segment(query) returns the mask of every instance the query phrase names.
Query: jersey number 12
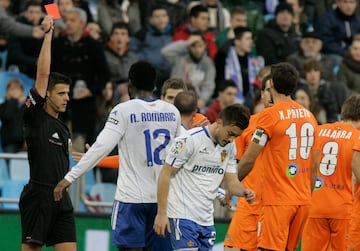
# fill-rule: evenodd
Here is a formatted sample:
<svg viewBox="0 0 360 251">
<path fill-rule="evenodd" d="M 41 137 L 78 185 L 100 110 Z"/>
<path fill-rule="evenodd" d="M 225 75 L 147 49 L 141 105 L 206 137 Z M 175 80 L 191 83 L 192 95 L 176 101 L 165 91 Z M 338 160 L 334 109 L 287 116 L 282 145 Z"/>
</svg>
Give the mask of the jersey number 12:
<svg viewBox="0 0 360 251">
<path fill-rule="evenodd" d="M 162 150 L 164 150 L 169 143 L 170 141 L 170 131 L 166 129 L 157 129 L 152 132 L 154 133 L 151 133 L 149 129 L 143 132 L 145 136 L 146 155 L 147 157 L 147 166 L 151 168 L 154 164 L 158 165 L 162 165 L 164 162 L 164 160 L 160 159 L 160 154 Z M 164 140 L 163 142 L 154 149 L 152 149 L 152 141 L 157 139 L 161 136 L 163 136 Z"/>
</svg>

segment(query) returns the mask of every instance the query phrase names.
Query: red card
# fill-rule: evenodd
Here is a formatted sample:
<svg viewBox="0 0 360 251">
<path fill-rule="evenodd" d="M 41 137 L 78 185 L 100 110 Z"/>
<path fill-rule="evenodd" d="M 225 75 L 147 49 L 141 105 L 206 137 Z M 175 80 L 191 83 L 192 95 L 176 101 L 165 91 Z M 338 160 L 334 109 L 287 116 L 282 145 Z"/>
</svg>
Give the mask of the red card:
<svg viewBox="0 0 360 251">
<path fill-rule="evenodd" d="M 46 11 L 47 15 L 51 16 L 54 19 L 60 19 L 61 17 L 58 6 L 56 3 L 51 3 L 53 4 L 48 4 L 44 6 Z"/>
</svg>

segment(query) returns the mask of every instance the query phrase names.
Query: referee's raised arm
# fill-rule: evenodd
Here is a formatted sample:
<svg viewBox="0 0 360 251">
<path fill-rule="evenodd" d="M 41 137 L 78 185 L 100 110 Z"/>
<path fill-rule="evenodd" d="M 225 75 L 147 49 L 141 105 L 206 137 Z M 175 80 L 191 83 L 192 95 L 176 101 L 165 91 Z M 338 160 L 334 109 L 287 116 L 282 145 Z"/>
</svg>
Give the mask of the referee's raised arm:
<svg viewBox="0 0 360 251">
<path fill-rule="evenodd" d="M 51 56 L 51 46 L 52 36 L 54 28 L 54 22 L 51 16 L 45 16 L 45 17 L 41 24 L 41 28 L 45 34 L 41 49 L 38 60 L 37 73 L 36 78 L 35 87 L 39 95 L 44 98 L 46 94 L 50 72 Z"/>
</svg>

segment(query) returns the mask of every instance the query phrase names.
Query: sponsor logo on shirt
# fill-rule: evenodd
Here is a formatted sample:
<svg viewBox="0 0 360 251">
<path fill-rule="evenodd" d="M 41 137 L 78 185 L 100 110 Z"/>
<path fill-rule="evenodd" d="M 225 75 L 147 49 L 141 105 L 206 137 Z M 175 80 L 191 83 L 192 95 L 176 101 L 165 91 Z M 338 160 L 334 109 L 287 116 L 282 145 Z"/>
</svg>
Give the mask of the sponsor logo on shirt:
<svg viewBox="0 0 360 251">
<path fill-rule="evenodd" d="M 209 154 L 209 153 L 206 147 L 205 147 L 198 152 L 200 153 Z"/>
<path fill-rule="evenodd" d="M 60 138 L 57 132 L 56 132 L 51 136 L 56 139 L 60 139 Z"/>
<path fill-rule="evenodd" d="M 110 117 L 109 117 L 107 121 L 108 122 L 113 124 L 116 125 L 120 122 L 114 118 Z"/>
<path fill-rule="evenodd" d="M 298 166 L 295 164 L 290 164 L 286 171 L 288 177 L 292 178 L 295 177 L 298 172 Z"/>
<path fill-rule="evenodd" d="M 220 175 L 224 174 L 224 169 L 219 166 L 208 166 L 194 165 L 192 171 L 193 172 L 201 173 L 205 173 L 220 174 Z"/>
</svg>

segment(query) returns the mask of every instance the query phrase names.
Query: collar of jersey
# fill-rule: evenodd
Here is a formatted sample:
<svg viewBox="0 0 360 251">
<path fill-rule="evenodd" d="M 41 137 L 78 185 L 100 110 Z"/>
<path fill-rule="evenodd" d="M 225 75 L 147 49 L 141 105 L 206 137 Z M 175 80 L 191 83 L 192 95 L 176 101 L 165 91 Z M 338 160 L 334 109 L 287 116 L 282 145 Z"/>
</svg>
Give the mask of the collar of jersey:
<svg viewBox="0 0 360 251">
<path fill-rule="evenodd" d="M 142 100 L 146 102 L 153 102 L 159 99 L 154 98 L 150 99 L 140 98 L 136 98 Z"/>
<path fill-rule="evenodd" d="M 208 126 L 204 126 L 202 127 L 205 133 L 213 142 L 215 147 L 217 146 L 217 142 L 213 139 L 208 129 Z"/>
</svg>

